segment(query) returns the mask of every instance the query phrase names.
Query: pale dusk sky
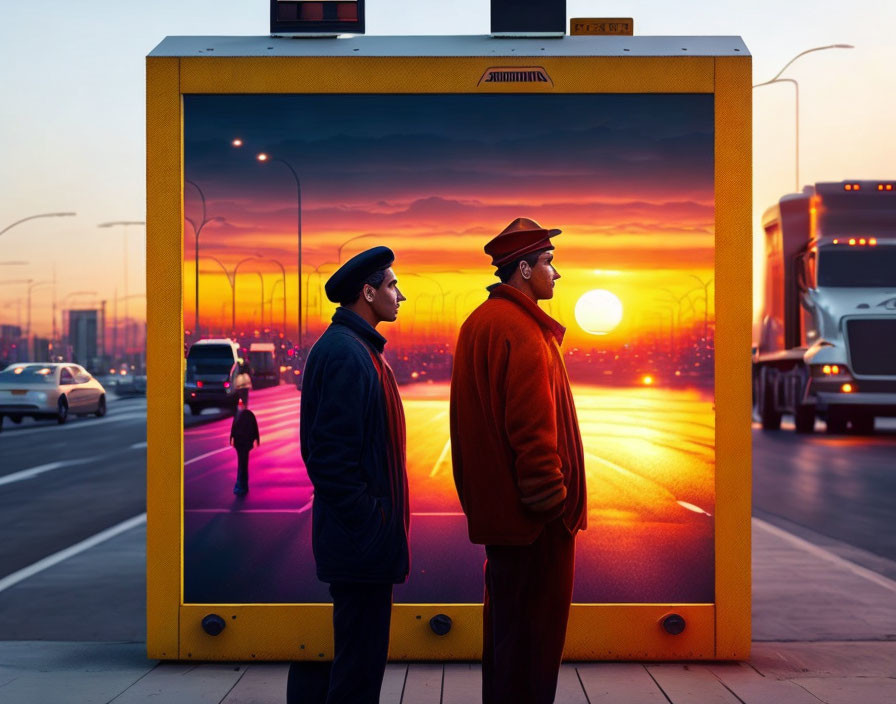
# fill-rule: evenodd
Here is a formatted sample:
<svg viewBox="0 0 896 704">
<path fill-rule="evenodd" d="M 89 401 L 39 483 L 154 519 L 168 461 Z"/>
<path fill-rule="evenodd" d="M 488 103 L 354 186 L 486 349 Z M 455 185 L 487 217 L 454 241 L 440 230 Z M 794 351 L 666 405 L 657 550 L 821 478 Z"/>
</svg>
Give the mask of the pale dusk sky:
<svg viewBox="0 0 896 704">
<path fill-rule="evenodd" d="M 110 300 L 124 289 L 124 236 L 128 237 L 129 294 L 144 293 L 144 241 L 141 227 L 100 229 L 99 222 L 145 220 L 144 58 L 167 35 L 264 35 L 269 30 L 265 0 L 156 0 L 151 3 L 105 0 L 22 2 L 5 1 L 0 10 L 0 90 L 0 180 L 0 230 L 31 214 L 74 210 L 76 217 L 34 220 L 0 235 L 0 262 L 27 261 L 27 265 L 0 265 L 0 281 L 49 280 L 55 264 L 58 301 L 77 291 L 96 291 L 96 295 L 68 296 L 68 303 Z M 830 0 L 784 2 L 767 0 L 669 3 L 664 0 L 612 2 L 567 1 L 568 16 L 634 17 L 636 35 L 741 35 L 753 55 L 754 84 L 771 79 L 793 56 L 807 49 L 837 43 L 853 44 L 855 49 L 815 52 L 799 59 L 783 76 L 800 81 L 801 185 L 823 180 L 896 178 L 896 140 L 891 127 L 896 107 L 896 52 L 891 35 L 896 23 L 896 3 L 868 0 L 841 3 Z M 791 84 L 762 87 L 754 91 L 754 233 L 763 210 L 794 188 L 794 92 Z M 442 5 L 416 0 L 367 0 L 367 34 L 484 34 L 489 32 L 488 0 L 457 0 Z M 0 323 L 14 324 L 27 290 L 23 284 L 0 284 Z M 50 286 L 34 289 L 32 331 L 44 335 L 50 330 Z M 143 304 L 132 300 L 132 313 Z"/>
</svg>

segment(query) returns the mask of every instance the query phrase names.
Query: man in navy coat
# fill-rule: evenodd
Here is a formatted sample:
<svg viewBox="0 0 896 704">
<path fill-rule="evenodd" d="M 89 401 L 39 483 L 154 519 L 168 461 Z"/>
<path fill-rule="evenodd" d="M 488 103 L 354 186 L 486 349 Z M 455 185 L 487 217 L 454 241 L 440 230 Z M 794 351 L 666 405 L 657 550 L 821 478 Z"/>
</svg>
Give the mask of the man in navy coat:
<svg viewBox="0 0 896 704">
<path fill-rule="evenodd" d="M 405 453 L 405 427 L 403 410 L 394 375 L 382 355 L 386 339 L 376 331 L 377 324 L 396 320 L 400 303 L 404 300 L 391 267 L 395 256 L 387 247 L 377 247 L 353 257 L 325 283 L 327 298 L 339 304 L 329 327 L 311 349 L 303 373 L 300 425 L 301 453 L 314 488 L 312 513 L 312 543 L 319 580 L 329 583 L 334 605 L 334 658 L 329 676 L 326 704 L 377 704 L 388 653 L 393 585 L 406 581 L 409 570 L 408 530 L 409 515 Z M 295 664 L 290 673 L 288 701 L 304 688 L 305 701 L 311 696 Z"/>
</svg>

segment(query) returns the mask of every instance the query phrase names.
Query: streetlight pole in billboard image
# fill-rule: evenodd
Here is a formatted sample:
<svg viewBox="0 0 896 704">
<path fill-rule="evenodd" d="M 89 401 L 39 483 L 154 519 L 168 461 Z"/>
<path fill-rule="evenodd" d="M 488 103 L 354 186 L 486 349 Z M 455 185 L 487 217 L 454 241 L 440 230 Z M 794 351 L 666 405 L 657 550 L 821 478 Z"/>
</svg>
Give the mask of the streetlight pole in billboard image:
<svg viewBox="0 0 896 704">
<path fill-rule="evenodd" d="M 302 207 L 301 184 L 299 177 L 295 169 L 287 160 L 277 157 L 273 157 L 266 153 L 259 153 L 256 158 L 262 163 L 269 162 L 278 162 L 286 166 L 295 181 L 297 197 L 297 262 L 298 318 L 298 334 L 297 343 L 299 348 L 302 348 L 303 342 L 302 294 L 301 280 L 302 274 Z"/>
</svg>

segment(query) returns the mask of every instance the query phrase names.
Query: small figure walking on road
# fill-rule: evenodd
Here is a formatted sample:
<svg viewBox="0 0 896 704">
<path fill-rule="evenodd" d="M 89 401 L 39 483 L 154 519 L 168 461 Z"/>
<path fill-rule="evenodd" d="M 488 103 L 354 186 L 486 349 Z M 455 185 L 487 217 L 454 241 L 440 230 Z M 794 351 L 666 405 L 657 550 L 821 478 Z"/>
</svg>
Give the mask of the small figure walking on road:
<svg viewBox="0 0 896 704">
<path fill-rule="evenodd" d="M 237 469 L 237 479 L 232 492 L 238 496 L 243 496 L 248 493 L 248 475 L 249 453 L 254 446 L 260 445 L 260 435 L 255 415 L 247 408 L 247 400 L 241 397 L 238 402 L 238 408 L 233 420 L 230 435 L 230 444 L 236 449 L 238 462 Z"/>
</svg>

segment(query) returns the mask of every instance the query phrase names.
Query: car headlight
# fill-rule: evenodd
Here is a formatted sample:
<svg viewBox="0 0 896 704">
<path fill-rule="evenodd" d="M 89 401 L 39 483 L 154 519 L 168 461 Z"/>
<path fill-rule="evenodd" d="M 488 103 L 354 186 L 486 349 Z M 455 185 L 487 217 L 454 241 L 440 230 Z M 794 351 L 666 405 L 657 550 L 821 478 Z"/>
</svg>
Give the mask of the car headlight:
<svg viewBox="0 0 896 704">
<path fill-rule="evenodd" d="M 47 396 L 48 397 L 46 392 L 34 392 L 37 400 L 42 402 L 47 400 Z"/>
</svg>

